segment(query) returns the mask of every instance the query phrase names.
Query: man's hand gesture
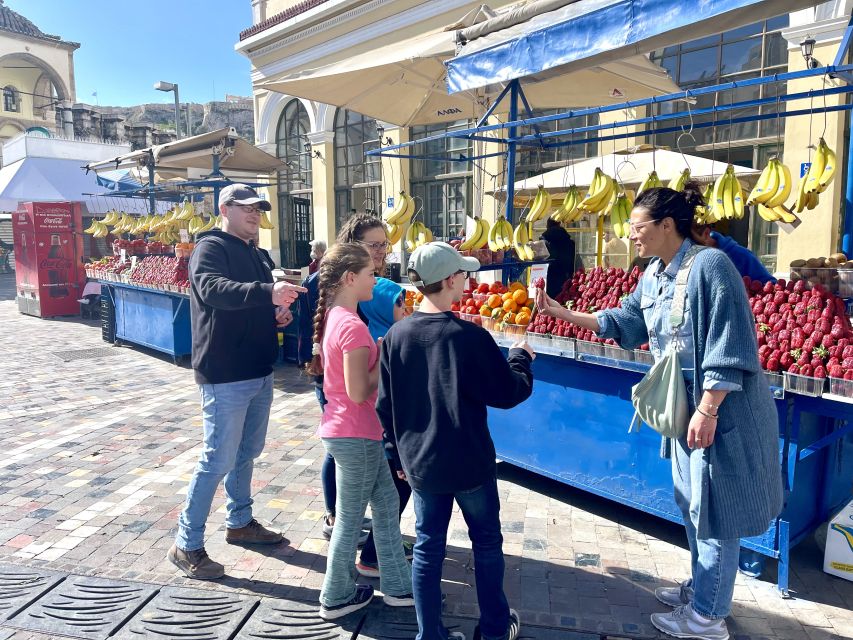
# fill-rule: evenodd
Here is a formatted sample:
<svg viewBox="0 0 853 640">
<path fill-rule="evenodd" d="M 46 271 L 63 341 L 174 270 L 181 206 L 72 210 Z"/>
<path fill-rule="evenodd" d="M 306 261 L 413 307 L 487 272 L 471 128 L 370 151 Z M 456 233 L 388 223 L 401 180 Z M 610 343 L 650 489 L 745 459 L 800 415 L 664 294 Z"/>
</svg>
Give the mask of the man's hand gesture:
<svg viewBox="0 0 853 640">
<path fill-rule="evenodd" d="M 274 284 L 272 295 L 272 304 L 287 308 L 297 299 L 299 293 L 303 293 L 307 291 L 304 287 L 287 283 L 289 282 L 279 281 Z"/>
</svg>

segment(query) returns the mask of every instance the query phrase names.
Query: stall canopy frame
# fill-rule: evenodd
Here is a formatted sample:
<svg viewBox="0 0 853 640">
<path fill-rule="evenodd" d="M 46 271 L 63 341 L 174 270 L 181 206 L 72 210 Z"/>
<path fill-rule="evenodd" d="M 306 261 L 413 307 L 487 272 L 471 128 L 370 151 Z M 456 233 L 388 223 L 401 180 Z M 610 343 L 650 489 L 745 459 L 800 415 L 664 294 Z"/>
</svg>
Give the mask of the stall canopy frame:
<svg viewBox="0 0 853 640">
<path fill-rule="evenodd" d="M 834 106 L 815 105 L 813 100 L 826 96 L 853 93 L 853 65 L 842 64 L 853 41 L 853 18 L 852 16 L 833 65 L 721 84 L 607 106 L 569 111 L 547 116 L 534 117 L 518 78 L 510 81 L 490 109 L 473 127 L 434 135 L 369 151 L 365 155 L 417 159 L 442 160 L 453 162 L 469 162 L 497 156 L 506 157 L 507 173 L 506 217 L 512 224 L 515 177 L 515 159 L 518 146 L 544 149 L 595 142 L 635 138 L 648 134 L 684 131 L 684 125 L 660 126 L 668 122 L 689 121 L 694 129 L 755 121 L 853 110 L 851 102 Z M 693 109 L 602 124 L 543 132 L 537 126 L 542 123 L 593 114 L 597 114 L 677 101 L 692 102 L 699 95 L 727 93 L 742 87 L 783 82 L 816 76 L 822 76 L 844 82 L 845 84 L 775 97 L 736 103 L 730 102 L 699 110 Z M 446 138 L 461 138 L 506 146 L 506 151 L 475 154 L 452 153 L 440 154 L 417 153 L 418 148 L 427 143 Z M 805 99 L 811 101 L 810 108 L 695 123 L 691 120 L 698 114 L 719 114 L 746 107 Z M 842 252 L 853 253 L 853 164 L 848 143 L 846 156 L 848 167 L 846 203 L 842 237 Z M 505 99 L 510 100 L 509 121 L 493 124 L 486 124 L 499 102 Z M 620 132 L 607 135 L 596 135 L 599 131 L 624 129 L 632 126 L 645 126 L 641 130 Z M 534 134 L 517 136 L 517 128 L 534 127 Z M 853 117 L 849 117 L 849 127 L 853 136 Z M 526 118 L 519 118 L 520 107 L 527 114 Z"/>
</svg>

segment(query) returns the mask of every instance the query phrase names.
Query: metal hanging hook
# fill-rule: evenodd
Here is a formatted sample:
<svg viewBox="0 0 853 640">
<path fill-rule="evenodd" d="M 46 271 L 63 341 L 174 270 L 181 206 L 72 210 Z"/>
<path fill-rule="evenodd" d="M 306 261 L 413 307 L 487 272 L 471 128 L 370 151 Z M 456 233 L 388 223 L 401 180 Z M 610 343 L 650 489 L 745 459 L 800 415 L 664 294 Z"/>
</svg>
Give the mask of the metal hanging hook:
<svg viewBox="0 0 853 640">
<path fill-rule="evenodd" d="M 637 167 L 631 160 L 626 158 L 616 167 L 614 172 L 617 181 L 620 185 L 622 191 L 625 191 L 624 181 L 622 179 L 620 175 L 620 171 L 625 165 L 629 165 L 636 171 Z"/>
</svg>

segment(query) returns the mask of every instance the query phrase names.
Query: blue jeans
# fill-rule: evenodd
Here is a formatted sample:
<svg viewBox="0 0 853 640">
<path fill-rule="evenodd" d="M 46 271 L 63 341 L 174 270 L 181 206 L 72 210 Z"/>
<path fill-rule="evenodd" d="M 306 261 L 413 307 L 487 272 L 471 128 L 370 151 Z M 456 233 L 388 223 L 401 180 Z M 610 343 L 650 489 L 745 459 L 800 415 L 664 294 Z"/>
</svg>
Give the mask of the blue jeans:
<svg viewBox="0 0 853 640">
<path fill-rule="evenodd" d="M 326 606 L 335 606 L 348 602 L 356 593 L 355 562 L 358 541 L 367 504 L 371 506 L 376 544 L 379 557 L 380 588 L 385 595 L 400 596 L 412 593 L 412 574 L 404 553 L 398 517 L 399 501 L 386 459 L 381 441 L 358 438 L 323 438 L 325 450 L 334 457 L 336 470 L 337 504 L 335 524 L 329 547 L 326 572 L 320 596 L 321 603 Z"/>
<path fill-rule="evenodd" d="M 509 622 L 509 606 L 503 590 L 504 566 L 500 517 L 500 507 L 496 477 L 474 489 L 453 494 L 435 494 L 413 489 L 417 539 L 414 549 L 413 569 L 413 591 L 419 629 L 417 640 L 448 640 L 448 630 L 441 622 L 441 583 L 442 567 L 445 556 L 447 534 L 454 498 L 458 504 L 468 527 L 469 536 L 472 542 L 478 603 L 480 608 L 480 629 L 483 640 L 502 640 L 507 637 Z"/>
<path fill-rule="evenodd" d="M 252 499 L 250 494 L 254 459 L 263 453 L 273 395 L 273 374 L 265 377 L 230 383 L 200 385 L 203 417 L 203 449 L 190 482 L 185 506 L 179 518 L 176 545 L 187 552 L 204 547 L 204 530 L 216 489 L 223 478 L 226 496 L 226 527 L 239 529 L 252 521 Z"/>
<path fill-rule="evenodd" d="M 695 458 L 703 455 L 703 450 L 690 451 L 683 440 L 674 444 L 672 472 L 679 475 L 681 482 L 676 482 L 675 501 L 682 513 L 691 555 L 691 585 L 694 591 L 693 609 L 700 614 L 711 619 L 725 618 L 730 612 L 739 559 L 740 546 L 739 539 L 698 539 L 696 526 L 692 519 L 698 512 L 703 493 L 701 466 Z M 692 379 L 686 382 L 691 415 L 695 410 Z"/>
</svg>

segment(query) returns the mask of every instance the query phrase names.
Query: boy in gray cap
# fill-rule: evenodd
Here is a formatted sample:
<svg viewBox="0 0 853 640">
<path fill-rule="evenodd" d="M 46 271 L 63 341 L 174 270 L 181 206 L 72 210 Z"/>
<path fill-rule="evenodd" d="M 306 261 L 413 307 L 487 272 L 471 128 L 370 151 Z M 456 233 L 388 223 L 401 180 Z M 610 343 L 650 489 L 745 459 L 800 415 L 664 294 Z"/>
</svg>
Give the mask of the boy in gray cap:
<svg viewBox="0 0 853 640">
<path fill-rule="evenodd" d="M 481 267 L 477 259 L 464 257 L 447 243 L 435 242 L 421 246 L 409 257 L 408 278 L 425 297 L 417 313 L 391 326 L 381 346 L 379 391 L 376 408 L 393 455 L 398 456 L 413 491 L 417 535 L 413 564 L 413 590 L 419 628 L 418 640 L 465 640 L 461 632 L 448 632 L 441 621 L 441 576 L 448 528 L 454 500 L 459 504 L 469 529 L 474 554 L 481 636 L 485 640 L 516 640 L 521 626 L 517 613 L 509 608 L 503 589 L 504 566 L 494 446 L 487 426 L 487 406 L 508 409 L 527 399 L 532 391 L 532 350 L 524 341 L 513 344 L 506 359 L 488 332 L 477 325 L 455 317 L 450 305 L 461 297 L 468 273 Z"/>
</svg>

